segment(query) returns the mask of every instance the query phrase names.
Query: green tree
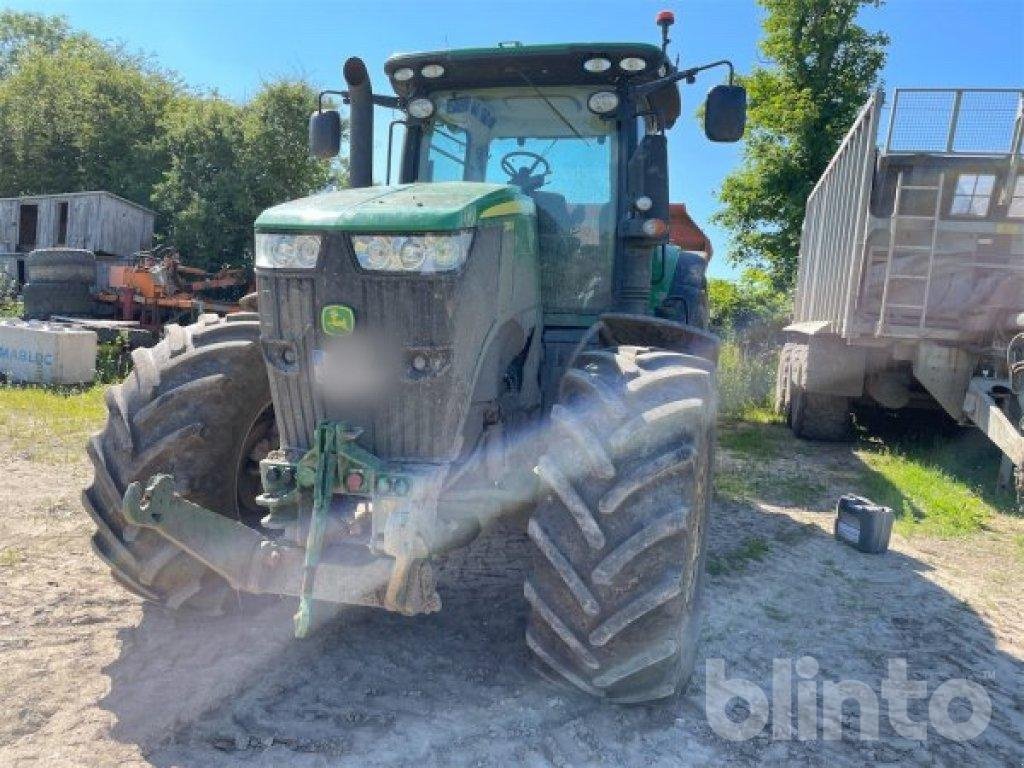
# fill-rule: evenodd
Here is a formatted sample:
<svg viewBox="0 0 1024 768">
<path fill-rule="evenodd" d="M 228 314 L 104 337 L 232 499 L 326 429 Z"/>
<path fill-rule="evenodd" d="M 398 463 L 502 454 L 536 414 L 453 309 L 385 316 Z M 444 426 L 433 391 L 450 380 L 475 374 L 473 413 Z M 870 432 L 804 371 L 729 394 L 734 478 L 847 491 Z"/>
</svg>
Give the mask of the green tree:
<svg viewBox="0 0 1024 768">
<path fill-rule="evenodd" d="M 879 6 L 882 0 L 758 0 L 766 10 L 760 49 L 771 65 L 758 68 L 742 79 L 748 90 L 750 106 L 743 165 L 725 179 L 719 196 L 725 207 L 714 216 L 715 221 L 732 232 L 731 262 L 759 266 L 767 271 L 775 288 L 787 290 L 794 284 L 805 201 L 876 82 L 884 60 L 887 35 L 869 32 L 855 22 L 861 6 Z"/>
<path fill-rule="evenodd" d="M 727 335 L 735 331 L 747 331 L 754 326 L 761 326 L 769 330 L 775 330 L 783 325 L 791 310 L 790 302 L 787 294 L 778 290 L 773 284 L 770 275 L 761 268 L 747 267 L 736 281 L 712 278 L 707 281 L 712 328 L 718 332 Z"/>
<path fill-rule="evenodd" d="M 145 60 L 82 35 L 60 41 L 52 51 L 42 45 L 29 46 L 17 56 L 17 66 L 0 83 L 0 196 L 99 189 L 109 190 L 142 204 L 148 204 L 150 192 L 165 162 L 154 140 L 167 105 L 179 87 L 169 76 L 152 69 Z"/>
<path fill-rule="evenodd" d="M 63 18 L 0 11 L 0 196 L 105 189 L 157 210 L 157 237 L 178 247 L 186 261 L 207 266 L 247 263 L 252 253 L 252 221 L 265 207 L 321 189 L 344 178 L 345 164 L 310 159 L 306 143 L 306 125 L 317 94 L 305 81 L 285 80 L 266 84 L 250 102 L 239 105 L 219 97 L 187 91 L 174 75 L 158 69 L 147 58 L 71 30 Z"/>
<path fill-rule="evenodd" d="M 282 81 L 265 85 L 253 100 L 242 107 L 215 96 L 201 99 L 189 96 L 177 99 L 168 110 L 162 124 L 161 148 L 168 158 L 166 169 L 153 190 L 152 199 L 168 242 L 176 246 L 189 262 L 212 269 L 226 263 L 241 264 L 251 261 L 253 220 L 268 206 L 324 188 L 330 177 L 329 163 L 309 158 L 306 140 L 306 125 L 316 94 L 308 84 L 296 81 Z"/>
<path fill-rule="evenodd" d="M 36 14 L 2 10 L 0 14 L 0 79 L 5 78 L 13 72 L 20 56 L 30 47 L 37 46 L 48 52 L 54 52 L 60 44 L 71 36 L 71 31 L 64 17 L 49 17 Z"/>
</svg>

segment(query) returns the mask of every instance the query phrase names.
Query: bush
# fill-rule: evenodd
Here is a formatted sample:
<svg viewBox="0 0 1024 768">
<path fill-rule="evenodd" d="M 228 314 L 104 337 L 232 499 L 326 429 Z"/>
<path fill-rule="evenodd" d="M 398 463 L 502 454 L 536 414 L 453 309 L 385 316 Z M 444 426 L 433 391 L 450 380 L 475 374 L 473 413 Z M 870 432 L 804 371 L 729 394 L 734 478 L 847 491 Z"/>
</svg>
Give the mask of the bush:
<svg viewBox="0 0 1024 768">
<path fill-rule="evenodd" d="M 733 335 L 724 339 L 720 350 L 718 372 L 719 413 L 727 418 L 739 418 L 752 411 L 771 407 L 774 391 L 778 352 L 776 344 L 749 344 Z"/>
<path fill-rule="evenodd" d="M 745 269 L 737 281 L 712 278 L 708 281 L 708 289 L 712 330 L 721 335 L 727 336 L 732 333 L 742 334 L 749 342 L 755 342 L 758 336 L 772 335 L 786 324 L 791 313 L 792 306 L 790 296 L 774 288 L 767 273 L 755 268 Z"/>
<path fill-rule="evenodd" d="M 5 272 L 0 269 L 0 318 L 7 317 L 21 317 L 23 308 L 17 294 L 15 281 Z"/>
</svg>

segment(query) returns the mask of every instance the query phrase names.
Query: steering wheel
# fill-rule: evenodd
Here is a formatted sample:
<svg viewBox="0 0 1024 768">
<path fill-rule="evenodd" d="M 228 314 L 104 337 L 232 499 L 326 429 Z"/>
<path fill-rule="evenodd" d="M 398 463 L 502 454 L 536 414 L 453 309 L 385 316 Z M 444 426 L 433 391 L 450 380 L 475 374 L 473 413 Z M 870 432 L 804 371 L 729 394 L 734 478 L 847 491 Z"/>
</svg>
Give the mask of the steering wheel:
<svg viewBox="0 0 1024 768">
<path fill-rule="evenodd" d="M 523 150 L 511 151 L 502 157 L 500 164 L 501 169 L 509 175 L 509 183 L 519 186 L 525 194 L 534 191 L 546 183 L 545 177 L 551 173 L 551 166 L 544 157 L 536 153 Z M 524 165 L 516 169 L 512 164 L 512 159 L 518 157 L 532 159 L 533 163 L 528 166 Z M 543 167 L 540 173 L 533 173 L 539 166 Z"/>
</svg>

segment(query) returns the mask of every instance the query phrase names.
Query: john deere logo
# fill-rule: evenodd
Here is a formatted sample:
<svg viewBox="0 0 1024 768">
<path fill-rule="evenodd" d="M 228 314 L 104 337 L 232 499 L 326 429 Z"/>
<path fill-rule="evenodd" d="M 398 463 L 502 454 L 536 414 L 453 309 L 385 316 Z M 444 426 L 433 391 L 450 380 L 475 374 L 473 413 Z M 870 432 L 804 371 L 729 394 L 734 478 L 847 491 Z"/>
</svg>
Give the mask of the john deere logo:
<svg viewBox="0 0 1024 768">
<path fill-rule="evenodd" d="M 321 321 L 323 331 L 329 335 L 338 336 L 351 334 L 354 330 L 355 322 L 353 310 L 345 305 L 328 305 L 322 308 Z"/>
</svg>

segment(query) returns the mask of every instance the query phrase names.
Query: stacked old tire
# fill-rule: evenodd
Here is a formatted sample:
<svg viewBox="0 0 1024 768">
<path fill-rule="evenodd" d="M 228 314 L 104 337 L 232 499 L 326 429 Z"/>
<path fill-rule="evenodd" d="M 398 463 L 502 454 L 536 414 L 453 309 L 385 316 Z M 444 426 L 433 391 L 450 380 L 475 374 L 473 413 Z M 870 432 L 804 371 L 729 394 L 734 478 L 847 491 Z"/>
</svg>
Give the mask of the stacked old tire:
<svg viewBox="0 0 1024 768">
<path fill-rule="evenodd" d="M 47 248 L 32 251 L 26 259 L 26 275 L 27 281 L 22 294 L 26 319 L 45 320 L 54 315 L 92 315 L 94 308 L 92 287 L 96 281 L 95 255 L 89 250 L 62 248 Z"/>
</svg>

